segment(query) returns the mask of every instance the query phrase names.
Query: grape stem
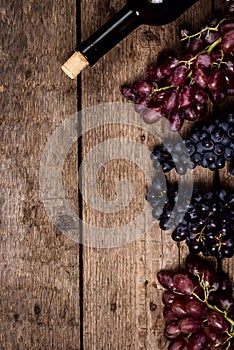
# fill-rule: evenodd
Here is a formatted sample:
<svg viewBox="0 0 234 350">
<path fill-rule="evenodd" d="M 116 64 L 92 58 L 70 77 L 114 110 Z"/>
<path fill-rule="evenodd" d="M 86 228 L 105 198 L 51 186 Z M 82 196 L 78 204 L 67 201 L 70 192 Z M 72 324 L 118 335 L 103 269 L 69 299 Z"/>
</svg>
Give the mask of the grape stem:
<svg viewBox="0 0 234 350">
<path fill-rule="evenodd" d="M 233 328 L 234 326 L 234 320 L 233 320 L 228 317 L 226 312 L 221 310 L 216 306 L 211 305 L 208 301 L 208 297 L 212 289 L 208 291 L 208 288 L 205 288 L 205 290 L 201 284 L 200 284 L 201 286 L 204 290 L 205 297 L 204 300 L 199 297 L 195 292 L 192 292 L 192 295 L 196 297 L 200 302 L 205 303 L 208 308 L 214 311 L 221 313 L 227 322 L 228 321 L 231 325 Z"/>
<path fill-rule="evenodd" d="M 207 26 L 198 32 L 192 35 L 187 35 L 179 41 L 182 41 L 193 38 L 194 37 L 198 36 L 200 37 L 202 33 L 208 31 L 208 32 L 211 31 L 215 31 L 217 32 L 219 28 L 220 24 L 226 20 L 226 18 L 222 19 L 215 27 L 211 27 Z"/>
</svg>

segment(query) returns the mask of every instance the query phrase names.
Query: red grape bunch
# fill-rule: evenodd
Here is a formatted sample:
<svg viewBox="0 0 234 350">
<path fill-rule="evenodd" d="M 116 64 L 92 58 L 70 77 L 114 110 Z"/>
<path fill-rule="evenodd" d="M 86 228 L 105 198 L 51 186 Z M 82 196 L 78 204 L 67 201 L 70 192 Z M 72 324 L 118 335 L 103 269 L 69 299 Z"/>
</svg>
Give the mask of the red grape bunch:
<svg viewBox="0 0 234 350">
<path fill-rule="evenodd" d="M 181 41 L 183 44 L 183 57 L 180 59 L 174 55 L 168 54 L 164 55 L 162 62 L 151 66 L 147 71 L 145 79 L 139 80 L 130 85 L 125 84 L 121 87 L 121 91 L 124 97 L 134 102 L 135 111 L 140 114 L 145 122 L 151 124 L 156 122 L 163 117 L 167 118 L 170 130 L 175 131 L 180 130 L 185 120 L 194 121 L 202 117 L 206 113 L 208 98 L 215 104 L 221 103 L 225 99 L 227 95 L 234 95 L 234 57 L 233 53 L 234 49 L 234 2 L 229 0 L 225 13 L 225 18 L 220 19 L 216 17 L 209 20 L 208 24 L 202 27 L 198 33 L 192 34 L 186 29 L 181 30 Z"/>
<path fill-rule="evenodd" d="M 177 273 L 166 271 L 160 271 L 157 276 L 159 282 L 166 290 L 163 295 L 162 299 L 165 306 L 163 314 L 166 322 L 165 332 L 165 336 L 170 342 L 168 350 L 232 350 L 234 349 L 234 302 L 231 285 L 228 275 L 223 272 L 217 273 L 214 267 L 211 263 L 204 261 L 198 257 L 190 255 L 187 259 L 186 264 L 185 271 Z"/>
</svg>

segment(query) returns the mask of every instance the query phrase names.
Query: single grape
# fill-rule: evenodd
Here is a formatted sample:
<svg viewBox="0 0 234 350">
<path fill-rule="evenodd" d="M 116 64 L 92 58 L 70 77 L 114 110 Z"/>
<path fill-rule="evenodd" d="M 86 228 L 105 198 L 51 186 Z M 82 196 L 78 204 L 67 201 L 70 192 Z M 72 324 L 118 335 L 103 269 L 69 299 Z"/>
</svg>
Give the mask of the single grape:
<svg viewBox="0 0 234 350">
<path fill-rule="evenodd" d="M 178 320 L 178 316 L 176 315 L 175 314 L 169 307 L 165 307 L 167 308 L 164 308 L 163 313 L 164 318 L 166 322 L 171 322 L 176 321 Z"/>
<path fill-rule="evenodd" d="M 193 69 L 192 73 L 192 77 L 194 81 L 195 84 L 199 87 L 203 89 L 205 89 L 207 87 L 208 81 L 208 72 L 206 68 L 201 66 L 195 66 Z"/>
<path fill-rule="evenodd" d="M 213 62 L 213 60 L 212 56 L 206 53 L 202 53 L 198 55 L 196 59 L 196 63 L 201 66 L 207 67 L 207 68 L 212 66 Z"/>
<path fill-rule="evenodd" d="M 138 95 L 135 93 L 134 92 L 131 86 L 129 85 L 125 85 L 121 86 L 121 92 L 124 97 L 129 100 L 134 101 L 137 99 Z"/>
<path fill-rule="evenodd" d="M 137 94 L 142 96 L 146 96 L 150 95 L 153 89 L 153 87 L 152 83 L 145 80 L 138 80 L 140 81 L 135 81 L 132 86 L 133 91 Z"/>
<path fill-rule="evenodd" d="M 171 307 L 172 304 L 175 299 L 178 298 L 178 295 L 173 292 L 169 291 L 165 291 L 163 295 L 162 300 L 165 306 L 170 307 Z"/>
<path fill-rule="evenodd" d="M 164 115 L 164 113 L 162 111 L 162 106 L 158 104 L 159 105 L 155 105 L 153 108 L 149 108 L 143 111 L 142 116 L 143 119 L 145 123 L 150 124 L 152 124 L 158 122 Z"/>
<path fill-rule="evenodd" d="M 181 330 L 179 329 L 178 324 L 177 322 L 172 322 L 168 324 L 165 330 L 165 334 L 166 338 L 170 339 L 174 339 L 178 337 L 181 333 Z"/>
<path fill-rule="evenodd" d="M 179 110 L 172 111 L 168 119 L 169 123 L 169 129 L 172 131 L 176 131 L 180 130 L 184 122 L 185 115 L 183 110 L 181 109 L 177 109 Z"/>
<path fill-rule="evenodd" d="M 171 306 L 171 309 L 174 314 L 179 318 L 181 318 L 185 316 L 187 316 L 186 305 L 185 301 L 183 299 L 179 298 L 178 298 L 174 300 Z"/>
<path fill-rule="evenodd" d="M 208 324 L 208 326 L 209 326 L 217 330 L 217 331 L 224 332 L 228 330 L 228 323 L 221 314 L 216 311 L 211 310 L 209 311 L 208 311 L 206 316 Z"/>
<path fill-rule="evenodd" d="M 177 291 L 178 291 L 184 294 L 190 294 L 192 293 L 194 289 L 194 285 L 190 278 L 189 277 L 185 275 L 181 274 L 175 274 L 173 277 L 173 283 Z"/>
<path fill-rule="evenodd" d="M 176 86 L 180 86 L 186 81 L 188 74 L 189 70 L 187 66 L 185 65 L 179 65 L 173 72 L 171 76 L 171 83 L 172 85 L 178 87 Z"/>
<path fill-rule="evenodd" d="M 227 31 L 223 37 L 221 42 L 221 46 L 222 50 L 226 53 L 229 53 L 233 51 L 234 49 L 234 29 L 230 29 L 232 30 Z"/>
<path fill-rule="evenodd" d="M 195 319 L 191 317 L 186 317 L 182 319 L 181 319 L 178 324 L 178 327 L 181 332 L 187 334 L 194 333 L 198 331 L 202 328 L 202 321 L 198 319 Z"/>
<path fill-rule="evenodd" d="M 195 99 L 195 92 L 192 86 L 190 85 L 185 85 L 179 90 L 178 101 L 179 105 L 183 108 L 187 108 L 191 106 Z"/>
<path fill-rule="evenodd" d="M 190 300 L 186 306 L 186 310 L 189 315 L 195 318 L 202 318 L 204 316 L 204 312 L 206 309 L 202 303 L 200 301 L 196 300 Z"/>
<path fill-rule="evenodd" d="M 173 274 L 167 271 L 160 271 L 157 276 L 159 283 L 165 288 L 169 290 L 174 290 Z"/>
<path fill-rule="evenodd" d="M 221 92 L 221 91 L 225 90 L 226 86 L 225 76 L 223 70 L 220 68 L 216 68 L 212 70 L 210 75 L 209 75 L 207 83 L 208 88 L 213 92 L 213 91 L 217 91 Z"/>
<path fill-rule="evenodd" d="M 167 92 L 164 99 L 163 103 L 163 107 L 166 112 L 170 112 L 174 110 L 177 107 L 178 103 L 178 91 L 176 89 L 172 89 L 168 91 Z"/>
</svg>

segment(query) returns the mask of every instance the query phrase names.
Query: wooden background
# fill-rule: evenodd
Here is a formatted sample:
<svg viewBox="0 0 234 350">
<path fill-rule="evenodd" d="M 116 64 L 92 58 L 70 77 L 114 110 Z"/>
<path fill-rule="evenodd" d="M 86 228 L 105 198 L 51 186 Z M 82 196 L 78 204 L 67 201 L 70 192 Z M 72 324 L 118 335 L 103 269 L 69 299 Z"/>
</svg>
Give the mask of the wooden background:
<svg viewBox="0 0 234 350">
<path fill-rule="evenodd" d="M 178 44 L 178 29 L 182 22 L 189 22 L 196 31 L 213 9 L 223 8 L 223 0 L 201 0 L 174 23 L 161 27 L 142 26 L 126 38 L 94 66 L 85 70 L 77 81 L 72 81 L 63 74 L 60 67 L 74 49 L 79 41 L 86 38 L 124 5 L 125 0 L 82 0 L 76 4 L 76 0 L 44 0 L 12 1 L 2 0 L 0 4 L 0 65 L 1 69 L 0 82 L 1 118 L 0 211 L 0 350 L 50 350 L 167 349 L 167 343 L 163 336 L 164 325 L 161 300 L 162 290 L 157 283 L 156 274 L 161 268 L 178 266 L 188 252 L 186 246 L 177 247 L 168 234 L 161 232 L 156 223 L 151 231 L 138 240 L 117 248 L 101 249 L 80 245 L 60 232 L 49 220 L 40 197 L 39 178 L 39 168 L 41 156 L 46 143 L 57 126 L 78 110 L 106 102 L 124 101 L 118 88 L 121 84 L 142 76 L 149 64 L 155 61 L 159 52 L 165 48 L 176 48 Z M 77 214 L 82 209 L 83 218 L 88 221 L 93 220 L 97 223 L 103 220 L 103 216 L 94 215 L 84 203 L 79 209 L 78 192 L 78 160 L 99 142 L 122 135 L 151 146 L 153 139 L 136 129 L 123 130 L 118 126 L 108 126 L 83 137 L 78 146 L 74 144 L 64 163 L 63 179 L 67 197 Z M 136 190 L 135 203 L 128 213 L 130 220 L 141 207 L 144 200 L 146 184 L 140 170 L 133 164 L 120 160 L 109 163 L 102 175 L 99 186 L 104 198 L 113 198 L 115 185 L 121 178 L 127 178 Z M 212 173 L 196 168 L 193 176 L 199 181 L 212 183 Z M 112 218 L 109 225 L 125 223 L 126 212 Z M 224 268 L 232 274 L 234 265 L 233 259 L 224 261 Z M 223 181 L 231 181 L 225 169 L 221 174 Z M 221 108 L 231 103 L 230 99 Z M 103 221 L 108 225 L 108 218 Z"/>
</svg>

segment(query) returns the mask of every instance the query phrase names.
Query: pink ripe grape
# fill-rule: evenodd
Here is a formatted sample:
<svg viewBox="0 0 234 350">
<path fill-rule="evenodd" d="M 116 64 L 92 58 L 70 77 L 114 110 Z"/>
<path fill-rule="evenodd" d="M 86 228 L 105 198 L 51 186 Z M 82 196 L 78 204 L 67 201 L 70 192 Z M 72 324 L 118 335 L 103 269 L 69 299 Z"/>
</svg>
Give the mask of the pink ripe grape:
<svg viewBox="0 0 234 350">
<path fill-rule="evenodd" d="M 186 317 L 182 319 L 181 319 L 178 324 L 178 327 L 181 332 L 187 334 L 194 333 L 198 331 L 202 328 L 203 325 L 202 320 L 195 319 L 191 317 Z"/>
<path fill-rule="evenodd" d="M 197 64 L 201 66 L 207 67 L 207 68 L 212 66 L 213 62 L 213 60 L 212 56 L 206 53 L 201 53 L 203 54 L 199 54 L 196 60 Z"/>
<path fill-rule="evenodd" d="M 224 72 L 223 70 L 219 68 L 216 68 L 212 70 L 210 75 L 208 78 L 207 87 L 212 91 L 221 91 L 225 90 L 226 86 L 226 84 Z"/>
<path fill-rule="evenodd" d="M 152 83 L 148 82 L 145 80 L 138 80 L 140 81 L 135 81 L 132 86 L 133 91 L 137 94 L 142 96 L 146 96 L 150 95 L 153 89 L 153 87 Z"/>
<path fill-rule="evenodd" d="M 170 307 L 175 299 L 178 298 L 178 295 L 173 292 L 169 291 L 165 291 L 163 294 L 162 300 L 165 306 L 166 306 Z"/>
<path fill-rule="evenodd" d="M 163 103 L 167 96 L 168 91 L 160 91 L 156 93 L 153 97 L 153 98 L 155 101 Z"/>
<path fill-rule="evenodd" d="M 181 299 L 177 298 L 179 299 L 175 299 L 172 304 L 171 308 L 173 312 L 177 317 L 181 318 L 187 316 L 186 306 L 186 302 L 184 300 L 180 298 Z"/>
<path fill-rule="evenodd" d="M 187 347 L 187 341 L 183 338 L 179 338 L 175 340 L 170 343 L 168 347 L 168 350 L 185 350 L 189 349 Z"/>
<path fill-rule="evenodd" d="M 171 84 L 174 86 L 179 86 L 183 84 L 186 80 L 188 75 L 189 70 L 187 66 L 185 65 L 179 65 L 173 72 L 171 76 Z"/>
<path fill-rule="evenodd" d="M 163 76 L 167 76 L 172 74 L 173 70 L 178 66 L 179 60 L 177 58 L 173 57 L 169 57 L 168 59 L 164 61 L 160 67 L 160 70 Z"/>
<path fill-rule="evenodd" d="M 185 116 L 183 109 L 179 108 L 181 109 L 176 110 L 171 112 L 170 116 L 168 118 L 169 125 L 169 129 L 172 131 L 179 131 L 183 125 Z"/>
<path fill-rule="evenodd" d="M 194 285 L 192 281 L 187 275 L 181 274 L 175 274 L 173 277 L 173 282 L 176 289 L 178 291 L 182 293 L 187 295 L 192 293 L 194 289 Z"/>
<path fill-rule="evenodd" d="M 153 81 L 157 81 L 163 78 L 163 76 L 161 72 L 160 67 L 156 65 L 152 65 L 154 66 L 149 67 L 147 71 L 147 76 L 149 80 Z"/>
<path fill-rule="evenodd" d="M 221 46 L 222 50 L 226 53 L 229 53 L 233 51 L 234 49 L 234 29 L 230 29 L 232 30 L 227 31 L 223 37 L 221 42 Z"/>
<path fill-rule="evenodd" d="M 197 66 L 193 69 L 192 73 L 192 77 L 194 81 L 195 84 L 200 87 L 204 89 L 205 88 L 206 88 L 208 80 L 208 73 L 206 68 L 205 67 Z"/>
<path fill-rule="evenodd" d="M 208 95 L 207 92 L 197 86 L 194 87 L 195 92 L 194 95 L 194 99 L 199 103 L 204 104 L 206 103 L 208 99 Z"/>
<path fill-rule="evenodd" d="M 158 271 L 157 277 L 159 282 L 165 289 L 172 290 L 174 289 L 173 276 L 173 274 L 171 272 L 167 271 L 160 271 L 159 273 Z"/>
<path fill-rule="evenodd" d="M 192 40 L 189 45 L 188 49 L 189 53 L 191 53 L 195 55 L 196 54 L 201 51 L 204 47 L 204 42 L 203 40 L 199 38 L 196 38 Z"/>
<path fill-rule="evenodd" d="M 167 93 L 164 100 L 163 107 L 165 111 L 169 112 L 173 110 L 177 107 L 178 103 L 178 91 L 176 89 L 172 89 L 172 90 L 167 91 Z"/>
<path fill-rule="evenodd" d="M 180 328 L 179 330 L 178 324 L 177 322 L 173 322 L 169 324 L 168 324 L 165 330 L 165 336 L 169 339 L 174 339 L 178 337 L 181 333 Z"/>
<path fill-rule="evenodd" d="M 234 29 L 234 23 L 233 19 L 227 19 L 226 21 L 222 22 L 220 26 L 219 27 L 219 31 L 222 37 L 226 32 L 227 32 L 232 29 Z"/>
<path fill-rule="evenodd" d="M 189 107 L 185 109 L 184 108 L 185 115 L 185 119 L 189 121 L 193 121 L 197 120 L 199 116 L 198 115 L 198 114 L 193 106 L 192 106 L 190 107 Z"/>
<path fill-rule="evenodd" d="M 121 90 L 122 95 L 127 99 L 133 101 L 135 101 L 137 97 L 137 96 L 133 91 L 130 85 L 122 85 L 120 90 Z"/>
<path fill-rule="evenodd" d="M 186 306 L 186 312 L 193 317 L 198 318 L 200 318 L 204 316 L 204 311 L 205 313 L 206 308 L 200 301 L 196 300 L 192 300 L 188 302 Z"/>
<path fill-rule="evenodd" d="M 231 69 L 225 68 L 224 70 L 225 78 L 227 89 L 233 89 L 234 87 L 234 71 Z"/>
<path fill-rule="evenodd" d="M 150 96 L 140 96 L 136 101 L 134 105 L 134 108 L 137 113 L 141 113 L 145 111 L 148 106 L 148 104 L 150 101 L 151 100 Z"/>
<path fill-rule="evenodd" d="M 164 318 L 166 321 L 167 322 L 177 321 L 178 319 L 178 318 L 169 307 L 165 307 L 167 308 L 164 308 L 163 313 Z"/>
<path fill-rule="evenodd" d="M 183 108 L 187 108 L 187 107 L 191 106 L 194 101 L 194 90 L 192 86 L 190 85 L 185 85 L 179 90 L 178 101 L 179 105 Z"/>
<path fill-rule="evenodd" d="M 208 326 L 209 326 L 220 331 L 220 332 L 224 332 L 228 330 L 228 323 L 221 314 L 215 311 L 211 310 L 207 312 L 207 316 Z"/>
<path fill-rule="evenodd" d="M 142 117 L 145 123 L 150 124 L 156 123 L 157 122 L 164 116 L 162 112 L 162 106 L 160 105 L 154 106 L 154 107 L 146 109 L 142 114 Z"/>
</svg>

